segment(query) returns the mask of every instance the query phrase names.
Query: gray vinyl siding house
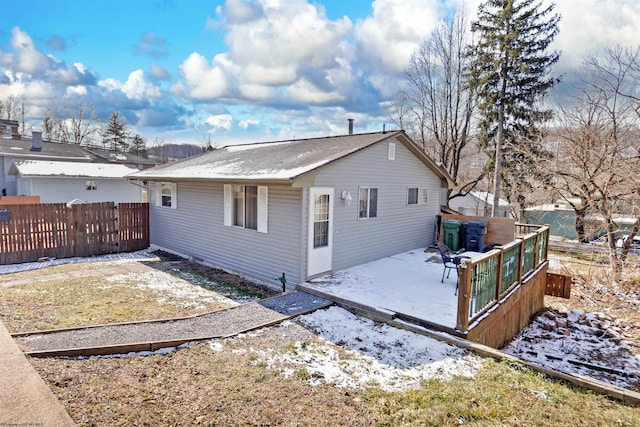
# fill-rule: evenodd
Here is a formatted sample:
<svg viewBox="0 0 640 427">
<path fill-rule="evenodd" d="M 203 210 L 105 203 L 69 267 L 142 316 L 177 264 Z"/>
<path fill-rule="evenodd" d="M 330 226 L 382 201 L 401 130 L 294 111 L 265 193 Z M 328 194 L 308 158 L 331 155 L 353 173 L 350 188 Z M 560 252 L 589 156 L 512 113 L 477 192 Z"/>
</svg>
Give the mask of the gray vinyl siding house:
<svg viewBox="0 0 640 427">
<path fill-rule="evenodd" d="M 132 174 L 129 178 L 147 181 L 150 189 L 150 238 L 153 246 L 213 265 L 274 287 L 279 286 L 278 277 L 285 273 L 289 288 L 309 278 L 350 267 L 434 243 L 436 217 L 450 181 L 449 175 L 425 155 L 403 131 L 397 131 L 224 147 L 202 155 Z M 237 215 L 241 209 L 246 221 L 242 227 L 243 215 Z"/>
</svg>

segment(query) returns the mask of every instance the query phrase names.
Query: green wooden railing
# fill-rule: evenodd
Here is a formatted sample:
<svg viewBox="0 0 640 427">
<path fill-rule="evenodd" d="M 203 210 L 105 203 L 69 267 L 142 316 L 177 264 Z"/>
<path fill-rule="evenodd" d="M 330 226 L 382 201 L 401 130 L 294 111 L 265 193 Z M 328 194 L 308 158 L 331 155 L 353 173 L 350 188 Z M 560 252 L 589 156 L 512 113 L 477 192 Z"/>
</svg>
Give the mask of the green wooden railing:
<svg viewBox="0 0 640 427">
<path fill-rule="evenodd" d="M 523 279 L 536 270 L 547 260 L 547 251 L 549 235 L 549 227 L 524 224 L 516 224 L 517 235 L 523 236 L 476 258 L 463 260 L 459 277 L 459 291 L 457 329 L 464 332 L 472 322 L 480 317 L 494 305 L 505 300 L 511 295 L 511 291 L 521 285 Z"/>
</svg>

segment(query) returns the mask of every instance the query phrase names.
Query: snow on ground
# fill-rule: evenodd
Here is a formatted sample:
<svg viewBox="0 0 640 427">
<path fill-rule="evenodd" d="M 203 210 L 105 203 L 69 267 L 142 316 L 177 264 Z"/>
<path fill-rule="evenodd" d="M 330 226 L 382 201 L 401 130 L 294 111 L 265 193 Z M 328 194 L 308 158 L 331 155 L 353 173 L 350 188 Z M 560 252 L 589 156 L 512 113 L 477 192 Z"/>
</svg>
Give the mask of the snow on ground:
<svg viewBox="0 0 640 427">
<path fill-rule="evenodd" d="M 161 304 L 166 303 L 175 304 L 174 298 L 179 299 L 179 305 L 185 308 L 204 308 L 206 303 L 216 303 L 222 301 L 232 304 L 230 300 L 225 297 L 161 271 L 150 271 L 141 273 L 131 273 L 115 275 L 107 277 L 106 281 L 123 286 L 134 286 L 139 289 L 147 289 L 156 291 L 159 293 L 157 302 Z"/>
<path fill-rule="evenodd" d="M 455 294 L 457 281 L 456 271 L 450 271 L 450 275 L 441 282 L 443 266 L 439 253 L 427 252 L 422 248 L 385 258 L 315 279 L 305 285 L 326 293 L 373 307 L 409 315 L 452 328 L 456 326 L 457 306 L 458 298 Z"/>
<path fill-rule="evenodd" d="M 119 262 L 144 261 L 159 261 L 158 257 L 147 250 L 132 252 L 125 252 L 87 257 L 59 258 L 61 259 L 51 258 L 47 258 L 42 261 L 16 264 L 0 265 L 0 274 L 7 274 L 33 270 L 59 265 L 92 262 L 114 261 Z"/>
<path fill-rule="evenodd" d="M 587 312 L 576 310 L 562 313 L 548 310 L 539 316 L 509 344 L 502 351 L 539 365 L 563 372 L 582 374 L 624 388 L 640 388 L 640 357 L 631 353 L 631 345 L 624 340 L 626 331 L 630 327 L 601 313 Z"/>
<path fill-rule="evenodd" d="M 358 317 L 343 309 L 334 306 L 295 318 L 297 322 L 318 334 L 328 344 L 320 344 L 298 341 L 291 349 L 253 350 L 259 357 L 254 363 L 265 363 L 270 368 L 279 370 L 281 365 L 294 367 L 282 369 L 284 376 L 293 376 L 306 369 L 305 378 L 313 385 L 324 383 L 346 388 L 361 388 L 370 385 L 379 385 L 383 390 L 400 391 L 419 387 L 421 381 L 432 379 L 446 381 L 455 376 L 473 377 L 482 365 L 482 359 L 466 351 L 427 337 L 383 324 L 376 324 L 370 320 Z M 219 351 L 221 347 L 217 346 L 211 350 Z"/>
</svg>

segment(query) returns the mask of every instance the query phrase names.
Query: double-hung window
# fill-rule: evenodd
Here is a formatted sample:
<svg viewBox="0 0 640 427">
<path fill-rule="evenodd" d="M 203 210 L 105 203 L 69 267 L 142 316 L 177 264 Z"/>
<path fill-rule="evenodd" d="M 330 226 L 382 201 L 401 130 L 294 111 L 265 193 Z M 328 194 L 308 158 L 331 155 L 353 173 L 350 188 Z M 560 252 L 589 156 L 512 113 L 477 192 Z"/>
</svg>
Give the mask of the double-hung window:
<svg viewBox="0 0 640 427">
<path fill-rule="evenodd" d="M 233 226 L 256 230 L 263 233 L 267 233 L 268 219 L 268 188 L 264 186 L 240 185 L 234 185 L 226 184 L 224 187 L 224 224 L 227 226 Z"/>
<path fill-rule="evenodd" d="M 372 218 L 377 217 L 377 210 L 378 188 L 360 187 L 359 192 L 359 218 Z"/>
<path fill-rule="evenodd" d="M 151 188 L 154 194 L 154 199 L 156 207 L 157 206 L 167 207 L 173 209 L 177 209 L 177 184 L 165 182 L 159 183 L 154 183 Z"/>
<path fill-rule="evenodd" d="M 414 188 L 408 188 L 407 197 L 407 204 L 411 205 L 414 204 L 427 204 L 427 188 L 412 187 Z"/>
<path fill-rule="evenodd" d="M 170 183 L 161 183 L 161 206 L 168 207 L 172 207 L 172 201 L 173 197 L 172 184 Z"/>
<path fill-rule="evenodd" d="M 257 186 L 233 185 L 233 199 L 234 221 L 233 225 L 250 229 L 257 230 Z"/>
</svg>

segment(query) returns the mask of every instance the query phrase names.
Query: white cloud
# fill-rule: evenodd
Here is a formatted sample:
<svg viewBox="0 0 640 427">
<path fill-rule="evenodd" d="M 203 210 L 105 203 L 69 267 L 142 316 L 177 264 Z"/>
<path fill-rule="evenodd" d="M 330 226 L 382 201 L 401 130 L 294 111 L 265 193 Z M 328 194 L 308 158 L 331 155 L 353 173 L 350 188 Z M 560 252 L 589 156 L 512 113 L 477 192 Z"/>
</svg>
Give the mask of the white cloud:
<svg viewBox="0 0 640 427">
<path fill-rule="evenodd" d="M 309 105 L 321 105 L 331 103 L 338 103 L 344 101 L 344 96 L 336 91 L 327 92 L 319 89 L 314 85 L 305 79 L 301 79 L 287 88 L 292 100 L 299 103 Z"/>
<path fill-rule="evenodd" d="M 253 65 L 286 69 L 292 65 L 297 66 L 304 63 L 317 67 L 330 67 L 334 65 L 340 41 L 351 33 L 352 23 L 347 17 L 334 21 L 329 20 L 321 9 L 303 0 L 262 0 L 257 2 L 263 10 L 261 15 L 249 21 L 227 21 L 227 34 L 225 39 L 230 47 L 229 57 L 236 63 L 243 65 Z M 227 6 L 238 2 L 228 1 Z"/>
<path fill-rule="evenodd" d="M 137 70 L 130 73 L 128 80 L 123 84 L 121 89 L 130 99 L 157 98 L 161 98 L 161 92 L 159 88 L 146 81 L 144 73 L 142 70 Z"/>
<path fill-rule="evenodd" d="M 394 74 L 402 72 L 405 68 L 412 53 L 424 37 L 428 35 L 438 22 L 438 5 L 436 0 L 375 0 L 372 5 L 374 15 L 356 24 L 355 34 L 359 54 L 364 61 L 381 72 Z"/>
<path fill-rule="evenodd" d="M 229 114 L 222 114 L 218 115 L 213 115 L 208 117 L 204 122 L 215 129 L 226 130 L 231 129 L 233 121 L 233 117 Z"/>
<path fill-rule="evenodd" d="M 606 47 L 617 45 L 637 47 L 640 42 L 640 3 L 636 0 L 617 0 L 613 1 L 591 0 L 563 0 L 556 3 L 555 11 L 562 16 L 559 25 L 560 32 L 554 43 L 554 48 L 561 51 L 561 57 L 559 67 L 563 72 L 578 66 L 584 57 L 595 53 Z"/>
<path fill-rule="evenodd" d="M 344 53 L 343 41 L 350 36 L 353 28 L 351 21 L 346 17 L 336 20 L 328 19 L 322 6 L 310 4 L 305 0 L 257 0 L 253 2 L 238 0 L 227 0 L 224 6 L 217 9 L 219 18 L 216 24 L 226 32 L 225 40 L 229 48 L 227 52 L 216 55 L 210 63 L 198 52 L 193 53 L 182 63 L 181 70 L 184 81 L 173 86 L 171 92 L 187 98 L 199 100 L 234 99 L 239 102 L 264 101 L 268 100 L 272 103 L 295 101 L 301 99 L 308 99 L 306 87 L 310 85 L 307 74 L 309 69 L 316 69 L 322 73 L 343 67 L 345 62 L 340 58 Z M 337 99 L 330 79 L 323 85 L 315 84 L 316 100 L 326 100 Z"/>
<path fill-rule="evenodd" d="M 87 88 L 84 86 L 68 86 L 66 90 L 66 94 L 69 95 L 82 96 L 86 96 L 87 94 Z"/>
<path fill-rule="evenodd" d="M 256 126 L 260 124 L 261 123 L 257 120 L 253 119 L 246 119 L 248 120 L 243 120 L 238 123 L 239 127 L 243 129 L 248 129 L 250 125 L 251 126 Z"/>
<path fill-rule="evenodd" d="M 160 89 L 146 80 L 144 72 L 141 70 L 136 70 L 131 72 L 126 82 L 123 83 L 115 79 L 110 78 L 102 80 L 98 83 L 99 86 L 109 91 L 122 91 L 129 99 L 159 99 L 162 95 Z"/>
<path fill-rule="evenodd" d="M 14 69 L 21 72 L 32 73 L 48 68 L 49 62 L 49 58 L 41 52 L 35 48 L 32 40 L 27 33 L 21 31 L 19 27 L 14 27 L 12 30 L 11 46 L 15 51 L 17 55 L 17 60 L 14 64 Z"/>
<path fill-rule="evenodd" d="M 98 82 L 98 86 L 102 87 L 109 91 L 121 90 L 122 86 L 121 82 L 115 79 L 111 78 L 107 78 Z"/>
<path fill-rule="evenodd" d="M 241 97 L 245 99 L 259 101 L 266 101 L 273 100 L 277 99 L 278 95 L 278 88 L 271 86 L 265 86 L 257 84 L 248 84 L 240 83 L 238 87 L 238 91 Z"/>
<path fill-rule="evenodd" d="M 180 71 L 185 79 L 188 86 L 189 96 L 194 99 L 204 100 L 205 99 L 214 99 L 227 94 L 227 85 L 225 73 L 220 62 L 224 62 L 224 55 L 215 55 L 211 67 L 205 57 L 198 53 L 194 52 L 186 59 L 180 67 Z"/>
</svg>

